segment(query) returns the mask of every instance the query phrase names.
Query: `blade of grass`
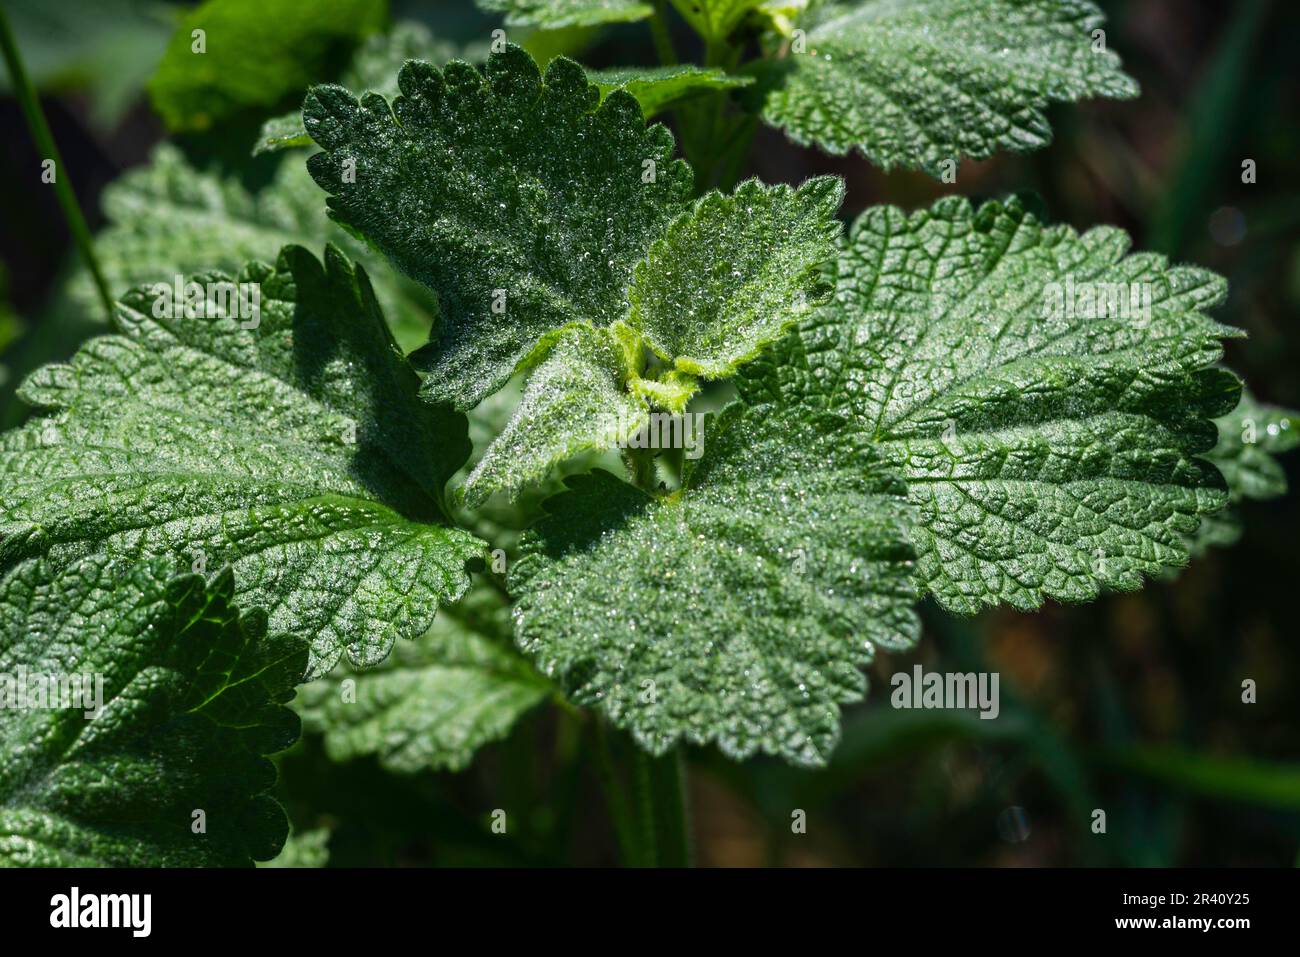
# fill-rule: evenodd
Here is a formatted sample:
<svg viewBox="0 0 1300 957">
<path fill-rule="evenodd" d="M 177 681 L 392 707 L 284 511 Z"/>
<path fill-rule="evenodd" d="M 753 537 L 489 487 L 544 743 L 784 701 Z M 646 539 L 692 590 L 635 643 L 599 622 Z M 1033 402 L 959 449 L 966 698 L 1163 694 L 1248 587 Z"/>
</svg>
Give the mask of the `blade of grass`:
<svg viewBox="0 0 1300 957">
<path fill-rule="evenodd" d="M 1229 26 L 1209 68 L 1192 96 L 1187 113 L 1191 118 L 1182 160 L 1174 175 L 1172 187 L 1164 192 L 1164 200 L 1152 216 L 1148 247 L 1173 257 L 1179 255 L 1188 242 L 1191 223 L 1204 220 L 1211 185 L 1216 177 L 1240 174 L 1239 161 L 1230 161 L 1230 148 L 1241 139 L 1235 134 L 1249 112 L 1244 106 L 1245 98 L 1260 95 L 1248 82 L 1249 66 L 1255 50 L 1255 40 L 1268 8 L 1267 0 L 1254 0 L 1241 5 Z"/>
<path fill-rule="evenodd" d="M 40 154 L 53 162 L 55 174 L 53 182 L 57 199 L 79 252 L 92 276 L 107 317 L 111 320 L 113 311 L 113 300 L 95 254 L 91 234 L 68 179 L 65 168 L 37 96 L 28 76 L 3 7 L 0 5 L 0 47 L 11 77 L 15 95 L 20 105 L 27 125 Z"/>
<path fill-rule="evenodd" d="M 1300 768 L 1245 759 L 1214 757 L 1169 747 L 1131 747 L 1101 750 L 1088 756 L 1104 768 L 1134 774 L 1200 797 L 1225 800 L 1292 811 L 1300 811 Z"/>
</svg>

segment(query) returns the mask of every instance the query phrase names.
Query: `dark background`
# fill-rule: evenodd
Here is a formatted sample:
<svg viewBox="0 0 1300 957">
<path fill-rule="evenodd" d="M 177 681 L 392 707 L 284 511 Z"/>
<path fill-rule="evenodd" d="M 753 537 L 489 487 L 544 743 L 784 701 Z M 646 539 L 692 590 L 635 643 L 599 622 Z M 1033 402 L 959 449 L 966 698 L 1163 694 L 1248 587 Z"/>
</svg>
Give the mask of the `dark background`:
<svg viewBox="0 0 1300 957">
<path fill-rule="evenodd" d="M 1300 649 L 1295 618 L 1300 510 L 1293 496 L 1244 506 L 1245 534 L 1237 547 L 1201 558 L 1175 580 L 1080 607 L 1048 605 L 1035 615 L 1003 611 L 960 621 L 927 606 L 925 637 L 916 652 L 876 662 L 869 701 L 846 712 L 843 742 L 828 771 L 803 773 L 763 759 L 735 766 L 711 750 L 690 752 L 690 787 L 699 863 L 723 865 L 1295 865 L 1300 844 Z M 1248 330 L 1248 340 L 1229 343 L 1229 363 L 1263 400 L 1300 407 L 1298 308 L 1300 304 L 1300 84 L 1300 5 L 1286 0 L 1108 2 L 1107 42 L 1143 87 L 1139 100 L 1056 106 L 1049 113 L 1056 141 L 1044 151 L 963 164 L 954 187 L 915 173 L 881 174 L 859 157 L 836 159 L 790 145 L 776 130 L 759 132 L 751 172 L 768 181 L 796 182 L 829 171 L 847 179 L 846 216 L 883 201 L 914 209 L 951 190 L 979 198 L 1027 188 L 1040 194 L 1054 218 L 1081 228 L 1106 223 L 1124 227 L 1140 247 L 1213 268 L 1230 279 L 1230 299 L 1215 317 Z M 392 776 L 368 760 L 332 767 L 312 739 L 284 758 L 281 791 L 299 828 L 329 827 L 333 864 L 609 863 L 614 847 L 578 718 L 542 708 L 461 775 Z M 41 343 L 41 358 L 67 357 L 91 327 L 45 308 L 74 254 L 51 190 L 38 184 L 39 160 L 13 98 L 0 98 L 0 243 L 9 305 Z M 129 90 L 106 121 L 100 89 L 63 81 L 45 90 L 44 106 L 92 229 L 103 223 L 96 199 L 105 184 L 145 158 L 164 132 L 144 95 Z M 888 706 L 888 676 L 918 662 L 930 670 L 995 670 L 1002 675 L 1002 718 L 992 722 L 950 712 L 897 712 Z M 394 16 L 426 19 L 441 36 L 482 40 L 495 23 L 462 3 L 394 3 Z M 608 29 L 582 57 L 588 65 L 651 64 L 655 59 L 643 24 Z M 246 154 L 254 128 L 185 144 L 191 155 L 222 163 Z M 95 46 L 100 25 L 91 21 L 45 42 Z M 487 816 L 494 807 L 517 809 L 509 837 L 491 835 Z M 35 353 L 21 342 L 0 359 L 14 377 Z M 791 810 L 807 813 L 808 834 L 791 835 Z M 1258 704 L 1241 703 L 1241 681 L 1258 683 Z M 1089 830 L 1094 808 L 1107 811 L 1107 834 Z M 1257 161 L 1257 183 L 1241 183 L 1241 162 Z M 279 159 L 248 163 L 252 181 Z M 1293 486 L 1300 456 L 1285 462 Z M 140 40 L 144 59 L 156 43 Z"/>
</svg>

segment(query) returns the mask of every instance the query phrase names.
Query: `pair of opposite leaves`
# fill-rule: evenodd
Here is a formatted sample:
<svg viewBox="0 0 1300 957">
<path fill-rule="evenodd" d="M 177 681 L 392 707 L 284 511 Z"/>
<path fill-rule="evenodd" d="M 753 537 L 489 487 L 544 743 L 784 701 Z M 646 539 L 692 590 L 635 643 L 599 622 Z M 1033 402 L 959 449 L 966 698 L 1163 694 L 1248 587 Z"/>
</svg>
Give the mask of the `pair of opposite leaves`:
<svg viewBox="0 0 1300 957">
<path fill-rule="evenodd" d="M 601 102 L 576 65 L 556 60 L 543 84 L 534 63 L 513 47 L 478 71 L 407 64 L 394 105 L 324 87 L 309 97 L 304 119 L 325 150 L 309 161 L 336 217 L 438 293 L 446 324 L 423 356 L 425 394 L 469 405 L 524 364 L 557 373 L 556 395 L 596 367 L 605 393 L 645 402 L 665 381 L 637 380 L 643 342 L 687 375 L 738 373 L 742 401 L 708 426 L 707 451 L 678 496 L 657 501 L 601 472 L 578 480 L 526 542 L 511 578 L 519 643 L 579 701 L 596 702 L 650 748 L 711 739 L 737 757 L 761 749 L 807 764 L 823 761 L 836 737 L 838 703 L 860 696 L 871 649 L 911 643 L 920 588 L 959 612 L 1004 600 L 1030 608 L 1047 596 L 1080 600 L 1186 558 L 1185 536 L 1226 498 L 1219 473 L 1196 457 L 1215 441 L 1209 419 L 1236 403 L 1236 380 L 1212 369 L 1226 331 L 1200 312 L 1222 298 L 1222 283 L 1210 274 L 1127 252 L 1123 233 L 1044 228 L 1018 205 L 947 200 L 909 217 L 890 207 L 868 211 L 854 226 L 834 265 L 835 302 L 805 314 L 798 332 L 772 346 L 818 286 L 816 266 L 829 252 L 839 188 L 823 180 L 797 191 L 753 185 L 685 207 L 687 170 L 670 159 L 672 139 L 618 92 Z M 287 249 L 276 267 L 250 266 L 241 279 L 263 283 L 262 324 L 154 319 L 146 289 L 123 299 L 116 336 L 91 341 L 72 362 L 32 376 L 23 395 L 51 412 L 0 444 L 5 491 L 0 557 L 177 554 L 233 566 L 243 603 L 267 608 L 273 628 L 313 639 L 312 674 L 327 672 L 345 650 L 359 664 L 382 659 L 396 636 L 417 636 L 468 584 L 464 566 L 484 545 L 440 522 L 442 485 L 467 455 L 463 416 L 416 398 L 418 375 L 395 351 L 365 276 L 328 249 L 324 267 L 301 249 Z M 1145 319 L 1042 319 L 1043 287 L 1064 279 L 1151 283 L 1154 307 Z M 571 345 L 595 342 L 607 363 L 583 366 Z M 505 316 L 489 312 L 497 288 L 509 291 Z M 344 160 L 355 161 L 356 183 L 343 182 Z"/>
</svg>

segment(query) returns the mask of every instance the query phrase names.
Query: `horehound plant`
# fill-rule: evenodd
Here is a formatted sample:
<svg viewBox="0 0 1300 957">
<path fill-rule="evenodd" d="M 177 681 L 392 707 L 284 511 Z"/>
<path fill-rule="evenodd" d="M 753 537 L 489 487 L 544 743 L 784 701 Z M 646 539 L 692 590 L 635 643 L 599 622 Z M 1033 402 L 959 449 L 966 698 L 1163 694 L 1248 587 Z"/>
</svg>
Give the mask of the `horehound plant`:
<svg viewBox="0 0 1300 957">
<path fill-rule="evenodd" d="M 342 84 L 312 87 L 300 112 L 269 121 L 257 150 L 295 152 L 259 200 L 166 150 L 112 192 L 97 252 L 116 297 L 112 331 L 26 379 L 20 394 L 38 414 L 0 440 L 0 670 L 106 672 L 103 712 L 2 710 L 0 788 L 0 861 L 31 864 L 243 863 L 275 856 L 287 834 L 266 756 L 296 738 L 292 706 L 337 760 L 372 754 L 394 772 L 460 767 L 542 701 L 585 712 L 602 743 L 613 727 L 636 741 L 631 807 L 616 769 L 606 766 L 614 822 L 629 862 L 686 862 L 680 747 L 712 744 L 737 761 L 760 753 L 818 768 L 837 745 L 841 706 L 862 699 L 873 655 L 913 647 L 923 597 L 959 616 L 1133 589 L 1233 536 L 1232 504 L 1285 490 L 1274 454 L 1295 445 L 1294 415 L 1253 402 L 1219 360 L 1233 329 L 1210 318 L 1226 287 L 1214 273 L 1131 250 L 1121 229 L 1050 226 L 1021 197 L 976 204 L 951 196 L 921 210 L 873 207 L 842 229 L 843 182 L 822 176 L 792 187 L 738 179 L 758 122 L 826 151 L 953 177 L 960 159 L 1046 146 L 1049 102 L 1138 93 L 1105 43 L 1097 8 L 1082 0 L 674 0 L 672 5 L 624 0 L 481 0 L 506 18 L 475 66 L 420 28 L 403 25 L 363 46 Z M 558 56 L 543 69 L 507 35 L 515 26 L 566 27 L 643 20 L 651 24 L 661 65 L 594 72 Z M 679 14 L 701 37 L 704 63 L 678 63 L 667 24 Z M 544 514 L 522 531 L 501 515 L 519 515 L 545 496 Z M 648 805 L 658 826 L 654 842 L 631 819 Z M 671 113 L 687 159 L 667 127 L 648 119 Z"/>
</svg>

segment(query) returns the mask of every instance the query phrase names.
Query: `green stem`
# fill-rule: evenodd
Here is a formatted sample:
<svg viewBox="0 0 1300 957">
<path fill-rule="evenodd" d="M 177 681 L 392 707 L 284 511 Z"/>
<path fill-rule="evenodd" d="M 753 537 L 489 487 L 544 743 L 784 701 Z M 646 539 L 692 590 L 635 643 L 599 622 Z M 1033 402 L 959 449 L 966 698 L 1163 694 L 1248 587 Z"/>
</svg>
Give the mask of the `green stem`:
<svg viewBox="0 0 1300 957">
<path fill-rule="evenodd" d="M 90 232 L 67 177 L 65 168 L 37 96 L 31 84 L 16 44 L 4 8 L 0 5 L 0 46 L 12 80 L 15 95 L 21 107 L 29 130 L 42 157 L 54 161 L 54 184 L 56 196 L 77 248 L 91 274 L 107 316 L 111 322 L 113 311 L 113 300 L 95 254 Z"/>
<path fill-rule="evenodd" d="M 659 481 L 656 465 L 656 451 L 651 449 L 634 449 L 630 448 L 624 450 L 624 462 L 630 473 L 634 485 L 653 496 L 658 494 Z"/>
<path fill-rule="evenodd" d="M 684 151 L 696 175 L 696 192 L 701 195 L 714 186 L 726 190 L 733 185 L 745 158 L 743 154 L 756 127 L 729 109 L 731 100 L 725 93 L 716 92 L 711 95 L 681 106 L 678 111 Z M 735 69 L 742 50 L 726 40 L 707 39 L 705 46 L 704 66 L 729 70 Z M 737 150 L 743 151 L 737 160 Z"/>
<path fill-rule="evenodd" d="M 639 834 L 645 854 L 644 866 L 657 867 L 659 862 L 655 815 L 655 786 L 652 766 L 653 758 L 645 752 L 634 746 L 633 751 L 633 789 L 637 815 Z"/>
<path fill-rule="evenodd" d="M 611 736 L 605 720 L 598 718 L 593 723 L 596 743 L 595 760 L 623 863 L 636 867 L 689 867 L 693 863 L 684 779 L 684 760 L 680 749 L 661 757 L 654 757 L 620 736 L 620 740 L 625 746 L 617 749 L 630 760 L 630 802 L 615 769 Z"/>
<path fill-rule="evenodd" d="M 638 749 L 634 749 L 633 770 L 635 801 L 638 810 L 640 835 L 648 850 L 648 866 L 681 868 L 692 866 L 693 860 L 685 787 L 684 756 L 679 748 L 661 757 L 654 757 Z"/>
<path fill-rule="evenodd" d="M 667 0 L 656 0 L 654 7 L 654 12 L 650 22 L 651 31 L 657 55 L 661 63 L 666 66 L 677 65 L 679 62 L 672 42 L 667 20 Z"/>
<path fill-rule="evenodd" d="M 642 866 L 642 853 L 631 813 L 622 787 L 619 783 L 612 758 L 608 730 L 603 719 L 596 715 L 592 723 L 595 742 L 594 752 L 596 765 L 622 862 L 632 866 Z"/>
<path fill-rule="evenodd" d="M 689 867 L 693 865 L 693 851 L 690 836 L 690 827 L 686 786 L 686 765 L 682 749 L 678 748 L 653 762 L 652 769 L 655 806 L 658 810 L 659 864 L 666 867 Z"/>
<path fill-rule="evenodd" d="M 754 116 L 743 116 L 735 119 L 734 131 L 722 152 L 717 179 L 717 187 L 725 192 L 730 192 L 739 180 L 749 156 L 749 150 L 758 127 L 758 118 Z"/>
</svg>

